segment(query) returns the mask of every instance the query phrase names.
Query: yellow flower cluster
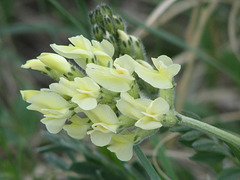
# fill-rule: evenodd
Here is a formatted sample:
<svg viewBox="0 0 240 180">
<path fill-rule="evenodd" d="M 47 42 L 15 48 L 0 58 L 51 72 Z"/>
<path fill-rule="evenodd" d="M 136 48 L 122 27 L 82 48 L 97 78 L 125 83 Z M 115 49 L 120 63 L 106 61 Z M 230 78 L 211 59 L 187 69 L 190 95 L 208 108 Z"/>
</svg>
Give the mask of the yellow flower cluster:
<svg viewBox="0 0 240 180">
<path fill-rule="evenodd" d="M 152 100 L 145 97 L 138 88 L 136 77 L 140 78 L 155 88 L 162 89 L 166 89 L 173 88 L 173 77 L 180 71 L 180 65 L 174 64 L 170 58 L 166 56 L 161 56 L 152 59 L 155 69 L 149 64 L 142 60 L 135 60 L 128 55 L 123 55 L 113 60 L 114 48 L 112 44 L 106 40 L 99 42 L 94 40 L 90 41 L 82 36 L 76 36 L 69 39 L 72 44 L 67 46 L 52 44 L 51 47 L 58 54 L 52 53 L 42 53 L 37 59 L 29 60 L 21 67 L 42 71 L 58 81 L 49 85 L 49 88 L 41 89 L 40 91 L 32 90 L 25 90 L 21 91 L 23 99 L 29 103 L 28 109 L 38 111 L 42 113 L 44 117 L 41 121 L 46 127 L 50 133 L 57 133 L 64 129 L 72 138 L 81 139 L 90 134 L 91 142 L 97 146 L 107 146 L 110 151 L 115 153 L 118 158 L 123 161 L 127 161 L 131 159 L 133 152 L 133 145 L 137 143 L 154 132 L 163 125 L 171 109 L 167 101 L 161 97 Z M 75 67 L 67 59 L 73 60 L 79 67 Z"/>
</svg>

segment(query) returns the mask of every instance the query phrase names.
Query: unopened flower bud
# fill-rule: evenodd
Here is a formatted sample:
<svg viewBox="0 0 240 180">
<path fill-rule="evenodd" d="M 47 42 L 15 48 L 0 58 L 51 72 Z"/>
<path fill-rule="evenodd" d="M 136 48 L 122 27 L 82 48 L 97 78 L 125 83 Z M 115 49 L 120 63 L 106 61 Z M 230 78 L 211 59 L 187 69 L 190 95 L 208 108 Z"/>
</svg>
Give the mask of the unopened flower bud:
<svg viewBox="0 0 240 180">
<path fill-rule="evenodd" d="M 96 12 L 92 11 L 89 13 L 89 18 L 92 25 L 96 24 L 95 13 Z"/>
<path fill-rule="evenodd" d="M 118 29 L 124 31 L 125 29 L 125 25 L 121 17 L 117 16 L 113 16 L 113 17 L 115 24 L 116 29 Z"/>
<path fill-rule="evenodd" d="M 104 15 L 103 18 L 104 27 L 109 33 L 114 34 L 115 34 L 115 28 L 114 23 L 111 17 L 112 16 L 106 15 Z"/>
<path fill-rule="evenodd" d="M 107 31 L 106 32 L 105 38 L 110 41 L 110 42 L 114 47 L 115 51 L 114 52 L 114 56 L 113 57 L 115 58 L 119 56 L 119 46 L 115 37 Z"/>
<path fill-rule="evenodd" d="M 96 39 L 96 40 L 100 41 L 104 40 L 103 39 L 104 32 L 102 28 L 96 24 L 94 25 L 92 30 L 94 35 Z"/>
<path fill-rule="evenodd" d="M 100 7 L 97 7 L 95 11 L 95 19 L 97 24 L 101 26 L 103 25 L 103 15 L 102 15 Z"/>
<path fill-rule="evenodd" d="M 107 15 L 112 16 L 112 12 L 110 8 L 108 7 L 110 6 L 105 5 L 101 5 L 100 8 L 101 8 L 101 12 L 103 15 Z"/>
<path fill-rule="evenodd" d="M 127 33 L 121 30 L 117 30 L 119 37 L 119 42 L 121 50 L 121 54 L 127 54 L 131 56 L 133 56 L 133 45 L 131 40 L 129 36 L 130 35 L 125 34 Z"/>
<path fill-rule="evenodd" d="M 135 59 L 144 59 L 144 53 L 143 46 L 140 44 L 142 44 L 140 40 L 136 37 L 131 35 L 130 38 L 132 41 L 134 49 L 134 53 Z"/>
</svg>

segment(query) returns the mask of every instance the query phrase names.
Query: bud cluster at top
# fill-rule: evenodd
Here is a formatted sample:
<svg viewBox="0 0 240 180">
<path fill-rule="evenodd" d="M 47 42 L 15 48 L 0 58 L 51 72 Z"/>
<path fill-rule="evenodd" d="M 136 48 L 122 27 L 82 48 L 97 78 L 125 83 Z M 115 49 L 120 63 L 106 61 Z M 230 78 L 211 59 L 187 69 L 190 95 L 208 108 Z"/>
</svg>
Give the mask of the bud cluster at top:
<svg viewBox="0 0 240 180">
<path fill-rule="evenodd" d="M 25 90 L 21 91 L 23 99 L 29 103 L 28 109 L 38 111 L 43 114 L 42 122 L 50 133 L 57 133 L 64 129 L 72 138 L 81 139 L 89 135 L 92 143 L 98 146 L 106 146 L 110 151 L 114 152 L 119 159 L 124 161 L 131 160 L 133 145 L 156 132 L 161 127 L 174 125 L 177 121 L 173 110 L 173 92 L 174 82 L 173 77 L 180 71 L 180 65 L 174 64 L 170 58 L 164 55 L 152 59 L 154 67 L 143 60 L 143 52 L 137 38 L 127 35 L 122 19 L 113 15 L 110 9 L 106 5 L 98 8 L 90 14 L 90 20 L 94 28 L 93 32 L 97 40 L 90 41 L 81 35 L 69 38 L 71 45 L 60 45 L 52 44 L 51 47 L 57 53 L 43 53 L 35 59 L 29 60 L 21 67 L 28 68 L 40 71 L 54 78 L 56 82 L 49 85 L 49 88 L 44 88 L 39 91 L 35 90 Z M 160 90 L 160 96 L 154 99 L 148 98 L 139 88 L 139 82 L 136 77 L 147 83 L 153 88 Z M 139 47 L 141 56 L 137 54 L 135 45 Z M 73 60 L 77 66 L 70 64 Z"/>
</svg>

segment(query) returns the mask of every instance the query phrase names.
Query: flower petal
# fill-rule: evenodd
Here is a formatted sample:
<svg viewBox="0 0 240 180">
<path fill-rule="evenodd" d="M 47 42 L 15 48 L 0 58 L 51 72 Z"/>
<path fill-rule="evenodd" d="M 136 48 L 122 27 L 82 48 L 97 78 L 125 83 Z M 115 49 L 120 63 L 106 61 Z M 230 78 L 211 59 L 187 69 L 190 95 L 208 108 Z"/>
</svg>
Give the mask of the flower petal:
<svg viewBox="0 0 240 180">
<path fill-rule="evenodd" d="M 149 114 L 155 115 L 160 114 L 166 114 L 169 110 L 169 106 L 167 102 L 162 98 L 160 97 L 158 98 L 151 102 L 151 103 L 147 109 L 146 113 L 147 112 Z"/>
<path fill-rule="evenodd" d="M 89 111 L 84 111 L 84 112 L 89 118 L 93 123 L 97 123 L 102 122 L 111 125 L 116 125 L 120 122 L 119 121 L 116 115 L 112 109 L 107 105 L 98 104 L 96 108 Z"/>
<path fill-rule="evenodd" d="M 40 121 L 44 124 L 45 124 L 47 129 L 50 133 L 55 134 L 61 131 L 65 123 L 66 119 L 55 119 L 45 118 Z"/>
<path fill-rule="evenodd" d="M 173 87 L 172 82 L 169 78 L 167 73 L 161 73 L 155 70 L 152 70 L 143 66 L 139 64 L 135 66 L 135 72 L 137 73 L 139 77 L 151 85 L 156 88 L 165 89 L 171 88 Z"/>
<path fill-rule="evenodd" d="M 26 101 L 29 103 L 35 104 L 42 107 L 52 109 L 60 109 L 65 108 L 69 106 L 69 104 L 64 98 L 57 94 L 53 92 L 44 92 L 35 95 L 31 97 Z"/>
<path fill-rule="evenodd" d="M 173 76 L 177 75 L 181 68 L 181 65 L 177 64 L 174 64 L 170 65 L 167 69 L 168 73 L 173 77 Z"/>
<path fill-rule="evenodd" d="M 119 65 L 123 68 L 128 70 L 130 74 L 132 74 L 135 68 L 135 62 L 136 64 L 135 60 L 130 56 L 128 55 L 124 55 L 118 58 L 116 58 L 115 62 L 114 60 L 114 64 L 118 64 Z"/>
<path fill-rule="evenodd" d="M 112 136 L 112 134 L 110 133 L 103 133 L 99 131 L 95 131 L 95 130 L 91 132 L 90 133 L 90 138 L 93 144 L 97 145 L 95 146 L 100 146 L 100 147 L 108 145 L 110 143 Z"/>
<path fill-rule="evenodd" d="M 103 39 L 101 43 L 101 47 L 105 53 L 107 53 L 111 58 L 114 54 L 114 48 L 112 44 L 108 41 L 104 39 Z"/>
<path fill-rule="evenodd" d="M 146 116 L 138 120 L 135 124 L 135 126 L 145 130 L 148 130 L 160 128 L 162 125 L 160 122 L 156 121 L 152 118 L 150 117 L 146 117 Z"/>
<path fill-rule="evenodd" d="M 95 81 L 106 89 L 107 89 L 114 92 L 124 92 L 128 91 L 131 87 L 132 79 L 128 79 L 130 78 L 127 76 L 121 75 L 113 74 L 112 71 L 117 71 L 115 70 L 110 68 L 104 67 L 94 64 L 91 63 L 87 65 L 86 71 L 89 77 L 90 77 Z"/>
<path fill-rule="evenodd" d="M 62 73 L 66 73 L 71 71 L 71 66 L 69 62 L 67 62 L 67 60 L 63 57 L 57 54 L 51 53 L 41 53 L 41 55 L 37 57 L 39 60 L 49 67 L 53 69 Z"/>
<path fill-rule="evenodd" d="M 78 104 L 79 107 L 84 110 L 89 110 L 93 109 L 97 106 L 97 102 L 96 98 L 90 97 L 85 96 L 87 95 L 81 94 L 77 94 L 76 96 L 75 94 L 71 100 L 73 102 L 77 104 Z"/>
<path fill-rule="evenodd" d="M 34 95 L 42 93 L 40 92 L 42 91 L 34 90 L 21 90 L 20 92 L 23 99 L 25 101 Z"/>
<path fill-rule="evenodd" d="M 79 36 L 77 36 L 69 38 L 69 41 L 74 45 L 77 47 L 78 47 L 85 50 L 91 51 L 91 43 L 88 39 L 81 35 Z"/>
<path fill-rule="evenodd" d="M 132 158 L 133 154 L 133 144 L 127 143 L 125 144 L 115 144 L 108 147 L 107 149 L 111 151 L 112 152 L 114 152 L 119 160 L 124 161 L 128 161 Z"/>
</svg>

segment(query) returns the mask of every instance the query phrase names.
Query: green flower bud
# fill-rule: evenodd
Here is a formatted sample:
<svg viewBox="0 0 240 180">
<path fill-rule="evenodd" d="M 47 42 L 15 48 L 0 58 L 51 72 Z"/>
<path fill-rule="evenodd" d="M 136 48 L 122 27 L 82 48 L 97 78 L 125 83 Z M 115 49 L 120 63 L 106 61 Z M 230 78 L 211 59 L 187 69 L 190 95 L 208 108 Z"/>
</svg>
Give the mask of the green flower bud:
<svg viewBox="0 0 240 180">
<path fill-rule="evenodd" d="M 135 59 L 144 59 L 144 53 L 142 44 L 140 40 L 141 39 L 139 39 L 136 37 L 131 35 L 130 38 L 132 41 L 134 49 L 134 53 Z"/>
<path fill-rule="evenodd" d="M 133 45 L 131 40 L 129 36 L 130 35 L 125 34 L 127 33 L 121 30 L 117 30 L 119 37 L 119 43 L 121 50 L 121 54 L 127 54 L 133 57 L 133 53 L 134 53 L 133 49 Z"/>
<path fill-rule="evenodd" d="M 125 29 L 125 25 L 121 17 L 117 16 L 114 16 L 113 14 L 113 18 L 115 23 L 116 30 L 117 29 L 124 31 Z"/>
<path fill-rule="evenodd" d="M 112 16 L 106 15 L 103 16 L 104 27 L 109 33 L 114 34 L 116 33 L 115 28 L 114 22 L 113 21 L 111 17 Z"/>
<path fill-rule="evenodd" d="M 119 46 L 115 37 L 107 31 L 106 32 L 105 39 L 109 40 L 112 45 L 114 46 L 114 51 L 115 49 L 113 59 L 116 59 L 114 58 L 119 57 Z"/>
<path fill-rule="evenodd" d="M 108 7 L 110 6 L 105 5 L 101 5 L 100 8 L 101 8 L 101 12 L 103 15 L 107 15 L 112 16 L 112 12 L 110 8 Z"/>
<path fill-rule="evenodd" d="M 96 24 L 95 24 L 92 29 L 94 35 L 96 39 L 96 40 L 101 41 L 103 40 L 104 32 L 104 31 L 101 27 Z"/>
<path fill-rule="evenodd" d="M 95 11 L 95 19 L 97 24 L 101 26 L 103 26 L 103 15 L 102 15 L 100 7 L 97 7 Z"/>
<path fill-rule="evenodd" d="M 95 13 L 96 12 L 92 11 L 89 13 L 89 18 L 92 25 L 96 24 Z"/>
</svg>

